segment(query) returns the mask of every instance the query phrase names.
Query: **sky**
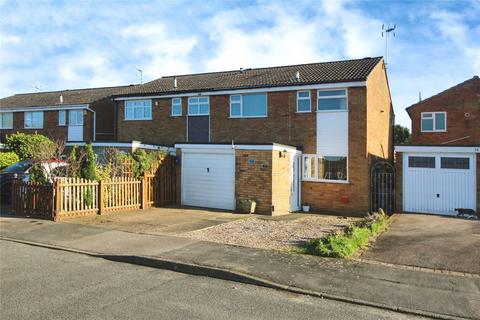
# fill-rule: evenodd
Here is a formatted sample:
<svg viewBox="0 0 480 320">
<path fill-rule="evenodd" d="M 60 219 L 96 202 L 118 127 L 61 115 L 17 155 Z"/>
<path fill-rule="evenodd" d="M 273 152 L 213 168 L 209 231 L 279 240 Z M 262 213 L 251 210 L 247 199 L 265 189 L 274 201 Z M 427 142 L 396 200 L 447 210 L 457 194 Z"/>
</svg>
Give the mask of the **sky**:
<svg viewBox="0 0 480 320">
<path fill-rule="evenodd" d="M 385 40 L 382 36 L 382 24 L 396 26 L 395 35 L 388 38 L 387 71 L 397 123 L 410 127 L 410 121 L 404 109 L 419 100 L 419 93 L 426 98 L 474 76 L 480 74 L 480 1 L 311 1 L 307 0 L 285 1 L 55 1 L 20 1 L 0 0 L 0 97 L 19 93 L 140 83 L 140 74 L 137 69 L 143 70 L 143 82 L 169 75 L 318 62 L 378 56 L 385 56 Z"/>
</svg>

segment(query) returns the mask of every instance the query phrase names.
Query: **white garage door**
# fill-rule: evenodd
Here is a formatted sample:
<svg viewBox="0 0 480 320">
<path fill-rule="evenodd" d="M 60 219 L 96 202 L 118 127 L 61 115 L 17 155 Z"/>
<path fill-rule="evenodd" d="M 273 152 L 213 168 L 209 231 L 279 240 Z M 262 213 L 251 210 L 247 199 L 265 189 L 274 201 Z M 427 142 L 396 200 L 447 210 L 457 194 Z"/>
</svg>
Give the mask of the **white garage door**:
<svg viewBox="0 0 480 320">
<path fill-rule="evenodd" d="M 182 150 L 182 204 L 185 205 L 232 210 L 235 209 L 234 191 L 235 185 L 235 157 L 233 151 L 227 153 L 223 152 L 213 153 L 211 151 L 207 153 L 199 151 L 197 152 L 189 150 Z"/>
<path fill-rule="evenodd" d="M 474 154 L 450 154 L 433 153 L 429 154 L 405 153 L 403 160 L 404 175 L 403 176 L 403 203 L 404 211 L 412 212 L 433 213 L 449 215 L 456 214 L 455 208 L 467 208 L 476 210 L 476 163 Z"/>
</svg>

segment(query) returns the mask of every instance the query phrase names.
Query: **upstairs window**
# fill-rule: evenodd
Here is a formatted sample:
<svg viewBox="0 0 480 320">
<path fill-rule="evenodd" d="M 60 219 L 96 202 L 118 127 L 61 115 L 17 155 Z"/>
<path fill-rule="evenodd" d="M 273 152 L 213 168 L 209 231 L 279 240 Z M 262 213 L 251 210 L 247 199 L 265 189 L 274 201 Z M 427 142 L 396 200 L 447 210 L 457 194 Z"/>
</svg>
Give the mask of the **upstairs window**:
<svg viewBox="0 0 480 320">
<path fill-rule="evenodd" d="M 38 111 L 36 112 L 25 112 L 24 115 L 24 128 L 29 129 L 39 129 L 43 128 L 43 119 L 44 121 L 43 113 L 42 111 Z"/>
<path fill-rule="evenodd" d="M 182 99 L 180 98 L 172 98 L 172 102 L 171 113 L 172 116 L 181 116 L 182 114 Z"/>
<path fill-rule="evenodd" d="M 11 112 L 7 112 L 3 113 L 0 113 L 0 129 L 13 129 L 13 113 Z"/>
<path fill-rule="evenodd" d="M 188 99 L 188 115 L 190 116 L 194 116 L 209 115 L 209 97 L 192 97 Z"/>
<path fill-rule="evenodd" d="M 65 126 L 66 124 L 66 111 L 64 110 L 60 110 L 58 114 L 58 125 L 61 126 Z"/>
<path fill-rule="evenodd" d="M 446 112 L 424 112 L 422 113 L 421 114 L 421 131 L 424 132 L 442 132 L 446 131 Z"/>
<path fill-rule="evenodd" d="M 298 91 L 297 94 L 297 112 L 310 112 L 311 110 L 311 96 L 310 91 Z"/>
<path fill-rule="evenodd" d="M 235 118 L 240 118 L 267 117 L 267 96 L 265 92 L 261 94 L 230 95 L 230 117 Z"/>
<path fill-rule="evenodd" d="M 340 90 L 318 90 L 317 111 L 347 111 L 347 92 L 344 88 Z"/>
<path fill-rule="evenodd" d="M 126 100 L 125 103 L 125 115 L 124 113 L 125 120 L 152 120 L 152 105 L 151 100 Z"/>
</svg>

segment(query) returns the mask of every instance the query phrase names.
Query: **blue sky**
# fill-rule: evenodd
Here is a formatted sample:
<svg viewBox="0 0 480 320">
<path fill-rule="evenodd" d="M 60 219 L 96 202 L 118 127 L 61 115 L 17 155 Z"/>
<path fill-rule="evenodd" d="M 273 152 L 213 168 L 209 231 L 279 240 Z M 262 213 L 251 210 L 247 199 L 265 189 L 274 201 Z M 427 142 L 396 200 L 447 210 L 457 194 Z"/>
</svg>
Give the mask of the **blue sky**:
<svg viewBox="0 0 480 320">
<path fill-rule="evenodd" d="M 388 23 L 397 25 L 396 38 L 389 40 L 388 61 L 388 73 L 397 122 L 409 126 L 409 119 L 403 108 L 417 101 L 419 90 L 425 98 L 480 73 L 480 1 L 247 1 L 14 1 L 0 0 L 0 96 L 33 91 L 39 86 L 42 91 L 139 83 L 138 67 L 143 70 L 144 82 L 166 75 L 255 67 L 294 64 L 385 55 L 384 41 L 381 36 L 381 26 Z"/>
</svg>

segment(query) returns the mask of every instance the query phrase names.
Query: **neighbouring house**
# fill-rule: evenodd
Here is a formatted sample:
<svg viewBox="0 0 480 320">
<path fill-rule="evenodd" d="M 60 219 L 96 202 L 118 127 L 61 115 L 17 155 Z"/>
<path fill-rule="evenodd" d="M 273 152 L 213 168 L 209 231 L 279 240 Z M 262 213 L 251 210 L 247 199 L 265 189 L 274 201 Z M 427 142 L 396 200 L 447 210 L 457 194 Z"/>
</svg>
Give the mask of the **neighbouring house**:
<svg viewBox="0 0 480 320">
<path fill-rule="evenodd" d="M 124 90 L 133 86 L 120 86 L 116 87 L 93 88 L 34 93 L 18 94 L 0 99 L 0 143 L 4 141 L 6 135 L 17 132 L 32 133 L 36 132 L 47 136 L 53 139 L 59 139 L 71 142 L 87 142 L 99 140 L 103 141 L 116 140 L 114 121 L 115 115 L 114 103 L 110 96 L 120 93 Z"/>
<path fill-rule="evenodd" d="M 115 94 L 115 137 L 120 141 L 138 140 L 149 144 L 175 146 L 181 167 L 181 197 L 183 205 L 189 205 L 233 210 L 241 200 L 256 200 L 258 213 L 277 215 L 300 209 L 302 205 L 308 203 L 312 210 L 350 214 L 364 214 L 370 210 L 370 167 L 375 161 L 392 158 L 393 152 L 392 137 L 393 111 L 385 64 L 382 57 L 352 60 L 195 74 L 163 77 L 139 86 L 128 88 L 120 94 Z"/>
<path fill-rule="evenodd" d="M 470 209 L 480 212 L 480 180 L 479 176 L 480 160 L 480 80 L 477 75 L 470 79 L 411 106 L 406 109 L 412 121 L 412 146 L 396 146 L 397 188 L 397 210 L 410 212 L 433 213 L 449 215 L 457 214 L 455 209 L 459 208 Z"/>
</svg>

